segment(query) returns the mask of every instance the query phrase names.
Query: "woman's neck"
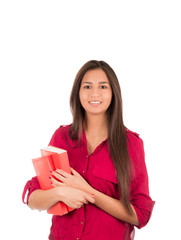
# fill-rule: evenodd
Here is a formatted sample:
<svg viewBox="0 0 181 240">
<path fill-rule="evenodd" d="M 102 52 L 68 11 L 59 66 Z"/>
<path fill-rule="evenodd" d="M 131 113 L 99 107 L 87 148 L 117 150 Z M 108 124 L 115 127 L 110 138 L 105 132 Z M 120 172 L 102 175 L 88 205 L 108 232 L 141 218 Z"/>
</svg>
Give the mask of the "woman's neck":
<svg viewBox="0 0 181 240">
<path fill-rule="evenodd" d="M 85 118 L 85 122 L 84 127 L 86 134 L 94 136 L 102 136 L 107 137 L 108 135 L 107 118 L 105 115 L 94 115 L 90 116 L 86 116 Z"/>
</svg>

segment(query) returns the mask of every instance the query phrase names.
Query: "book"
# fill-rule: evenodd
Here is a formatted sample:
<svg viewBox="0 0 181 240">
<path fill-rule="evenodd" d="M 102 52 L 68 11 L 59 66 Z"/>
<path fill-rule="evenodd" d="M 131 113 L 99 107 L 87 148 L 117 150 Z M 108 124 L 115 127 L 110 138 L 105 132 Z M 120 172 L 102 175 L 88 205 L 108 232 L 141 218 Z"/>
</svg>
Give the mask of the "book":
<svg viewBox="0 0 181 240">
<path fill-rule="evenodd" d="M 41 190 L 47 190 L 53 188 L 50 178 L 50 171 L 54 171 L 57 169 L 61 169 L 65 171 L 71 175 L 71 171 L 68 158 L 67 152 L 66 150 L 51 146 L 49 146 L 43 149 L 40 149 L 42 157 L 32 159 L 33 165 L 39 182 Z M 64 203 L 62 202 L 58 202 L 53 206 L 46 210 L 48 214 L 59 215 L 63 216 L 62 215 L 66 214 L 74 209 L 71 208 Z"/>
</svg>

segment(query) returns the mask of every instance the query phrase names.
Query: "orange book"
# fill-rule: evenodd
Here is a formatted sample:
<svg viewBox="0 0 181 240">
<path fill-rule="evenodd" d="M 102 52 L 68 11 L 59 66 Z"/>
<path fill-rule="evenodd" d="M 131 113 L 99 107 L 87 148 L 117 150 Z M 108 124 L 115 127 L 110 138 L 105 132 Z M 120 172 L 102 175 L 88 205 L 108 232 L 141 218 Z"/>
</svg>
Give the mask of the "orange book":
<svg viewBox="0 0 181 240">
<path fill-rule="evenodd" d="M 50 170 L 54 171 L 57 169 L 61 169 L 71 174 L 71 172 L 68 158 L 67 151 L 62 149 L 51 146 L 49 146 L 45 148 L 40 150 L 41 152 L 42 157 L 33 159 L 32 160 L 37 177 L 40 185 L 41 189 L 46 190 L 53 188 L 52 184 L 51 186 L 51 181 L 49 177 L 50 175 Z M 63 215 L 73 210 L 74 210 L 62 202 L 59 202 L 47 210 L 47 213 L 57 215 Z"/>
</svg>

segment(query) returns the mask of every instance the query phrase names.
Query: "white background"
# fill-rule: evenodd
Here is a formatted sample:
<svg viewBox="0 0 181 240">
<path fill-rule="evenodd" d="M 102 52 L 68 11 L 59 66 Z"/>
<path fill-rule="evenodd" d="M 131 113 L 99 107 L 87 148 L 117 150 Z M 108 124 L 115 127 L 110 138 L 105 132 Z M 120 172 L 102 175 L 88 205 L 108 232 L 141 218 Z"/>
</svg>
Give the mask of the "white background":
<svg viewBox="0 0 181 240">
<path fill-rule="evenodd" d="M 26 181 L 34 175 L 31 159 L 40 156 L 39 148 L 46 146 L 55 130 L 62 124 L 70 124 L 72 119 L 69 107 L 69 98 L 72 85 L 75 76 L 80 67 L 87 61 L 92 59 L 103 60 L 109 63 L 115 71 L 119 79 L 123 95 L 124 117 L 125 125 L 130 129 L 139 133 L 145 143 L 146 161 L 149 175 L 151 196 L 156 202 L 151 220 L 145 228 L 136 231 L 136 240 L 168 239 L 178 239 L 180 235 L 180 163 L 180 124 L 181 120 L 180 107 L 181 53 L 181 12 L 180 1 L 171 0 L 133 1 L 106 1 L 96 0 L 88 1 L 82 0 L 62 1 L 18 0 L 14 1 L 2 0 L 0 4 L 0 95 L 1 113 L 0 122 L 1 170 L 0 178 L 1 190 L 0 204 L 1 210 L 1 236 L 5 239 L 38 239 L 47 239 L 51 223 L 51 216 L 44 212 L 32 211 L 21 202 L 21 195 Z"/>
</svg>

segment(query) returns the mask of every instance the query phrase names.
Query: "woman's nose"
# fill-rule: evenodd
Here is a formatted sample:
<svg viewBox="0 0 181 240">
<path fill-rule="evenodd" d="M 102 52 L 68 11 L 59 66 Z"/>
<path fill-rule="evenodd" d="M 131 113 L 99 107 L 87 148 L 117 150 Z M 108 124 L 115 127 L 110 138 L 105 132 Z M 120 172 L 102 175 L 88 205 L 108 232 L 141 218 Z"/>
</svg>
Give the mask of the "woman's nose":
<svg viewBox="0 0 181 240">
<path fill-rule="evenodd" d="M 92 88 L 91 95 L 93 97 L 100 96 L 100 92 L 99 89 L 95 88 Z"/>
</svg>

